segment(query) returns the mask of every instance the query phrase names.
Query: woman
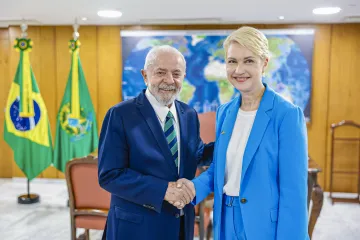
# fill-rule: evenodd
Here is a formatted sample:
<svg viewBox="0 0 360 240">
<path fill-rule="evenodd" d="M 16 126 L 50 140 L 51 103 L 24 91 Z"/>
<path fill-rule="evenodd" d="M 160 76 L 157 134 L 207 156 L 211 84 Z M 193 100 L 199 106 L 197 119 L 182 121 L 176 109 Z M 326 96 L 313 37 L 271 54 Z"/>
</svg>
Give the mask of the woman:
<svg viewBox="0 0 360 240">
<path fill-rule="evenodd" d="M 216 144 L 213 163 L 208 170 L 192 181 L 196 191 L 196 196 L 193 203 L 196 204 L 202 201 L 210 192 L 214 192 L 214 240 L 304 240 L 308 239 L 307 224 L 307 133 L 302 109 L 290 103 L 276 93 L 268 86 L 262 82 L 262 76 L 269 61 L 269 52 L 267 39 L 259 30 L 248 27 L 242 27 L 229 35 L 224 43 L 227 77 L 233 86 L 240 91 L 240 96 L 228 103 L 219 107 L 216 119 Z"/>
</svg>

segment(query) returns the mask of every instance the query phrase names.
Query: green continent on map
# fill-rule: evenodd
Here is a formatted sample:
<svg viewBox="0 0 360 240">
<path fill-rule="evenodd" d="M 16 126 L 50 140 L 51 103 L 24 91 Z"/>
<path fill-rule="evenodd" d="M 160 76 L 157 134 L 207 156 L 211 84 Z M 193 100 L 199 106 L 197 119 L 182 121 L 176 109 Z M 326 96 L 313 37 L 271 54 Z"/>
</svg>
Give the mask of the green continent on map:
<svg viewBox="0 0 360 240">
<path fill-rule="evenodd" d="M 234 88 L 231 84 L 227 79 L 219 79 L 218 81 L 220 102 L 222 104 L 226 103 L 230 101 L 235 91 L 234 92 Z"/>
<path fill-rule="evenodd" d="M 180 93 L 180 100 L 186 103 L 190 101 L 193 96 L 195 91 L 195 87 L 193 85 L 189 84 L 187 80 L 184 80 L 183 82 L 182 89 Z"/>
<path fill-rule="evenodd" d="M 282 64 L 287 58 L 291 51 L 291 48 L 294 43 L 291 39 L 287 38 L 268 37 L 269 47 L 269 49 L 271 53 L 270 60 L 265 73 L 269 77 L 275 72 L 279 70 L 281 68 Z"/>
</svg>

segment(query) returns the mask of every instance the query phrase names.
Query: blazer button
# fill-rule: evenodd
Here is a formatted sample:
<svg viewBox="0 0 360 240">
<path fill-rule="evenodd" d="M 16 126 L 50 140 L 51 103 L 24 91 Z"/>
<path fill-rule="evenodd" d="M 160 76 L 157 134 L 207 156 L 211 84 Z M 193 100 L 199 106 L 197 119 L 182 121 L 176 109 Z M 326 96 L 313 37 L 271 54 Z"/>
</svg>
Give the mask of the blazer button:
<svg viewBox="0 0 360 240">
<path fill-rule="evenodd" d="M 247 199 L 245 198 L 243 198 L 239 201 L 243 204 L 247 203 Z"/>
<path fill-rule="evenodd" d="M 179 218 L 180 216 L 177 212 L 175 215 L 176 218 Z"/>
</svg>

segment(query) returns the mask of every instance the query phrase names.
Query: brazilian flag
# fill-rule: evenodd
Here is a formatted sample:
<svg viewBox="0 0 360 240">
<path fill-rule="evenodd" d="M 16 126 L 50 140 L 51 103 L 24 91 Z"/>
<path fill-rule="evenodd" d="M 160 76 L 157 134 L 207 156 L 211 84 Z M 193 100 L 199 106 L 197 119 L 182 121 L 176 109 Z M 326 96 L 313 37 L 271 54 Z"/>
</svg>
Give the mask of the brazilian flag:
<svg viewBox="0 0 360 240">
<path fill-rule="evenodd" d="M 54 166 L 60 171 L 65 172 L 66 163 L 70 160 L 76 158 L 84 157 L 90 154 L 96 150 L 98 146 L 98 134 L 96 116 L 86 82 L 79 55 L 79 50 L 80 44 L 79 40 L 70 40 L 69 45 L 71 56 L 71 66 L 65 91 L 57 117 L 57 122 L 54 155 Z"/>
<path fill-rule="evenodd" d="M 50 126 L 48 118 L 48 114 L 43 100 L 38 87 L 31 67 L 29 53 L 32 47 L 32 40 L 25 38 L 18 38 L 15 43 L 15 49 L 20 52 L 20 58 L 15 77 L 12 83 L 8 97 L 5 112 L 4 135 L 5 140 L 13 150 L 16 163 L 30 181 L 36 177 L 50 165 L 53 154 Z"/>
</svg>

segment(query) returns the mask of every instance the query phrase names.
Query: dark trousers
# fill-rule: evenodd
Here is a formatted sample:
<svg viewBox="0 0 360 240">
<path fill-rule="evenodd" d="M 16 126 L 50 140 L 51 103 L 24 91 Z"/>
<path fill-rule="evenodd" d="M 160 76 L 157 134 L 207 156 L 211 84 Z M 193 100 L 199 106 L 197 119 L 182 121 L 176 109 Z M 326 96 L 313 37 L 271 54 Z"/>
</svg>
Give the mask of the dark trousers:
<svg viewBox="0 0 360 240">
<path fill-rule="evenodd" d="M 181 218 L 180 216 L 180 227 L 179 240 L 185 240 L 185 225 L 184 227 L 185 223 L 185 219 L 183 215 Z"/>
<path fill-rule="evenodd" d="M 183 215 L 180 219 L 180 227 L 179 240 L 185 240 L 185 229 L 184 224 L 185 226 L 185 220 Z M 106 233 L 107 221 L 105 227 L 102 238 L 102 240 L 106 240 Z"/>
</svg>

